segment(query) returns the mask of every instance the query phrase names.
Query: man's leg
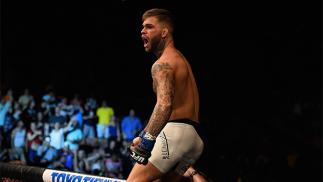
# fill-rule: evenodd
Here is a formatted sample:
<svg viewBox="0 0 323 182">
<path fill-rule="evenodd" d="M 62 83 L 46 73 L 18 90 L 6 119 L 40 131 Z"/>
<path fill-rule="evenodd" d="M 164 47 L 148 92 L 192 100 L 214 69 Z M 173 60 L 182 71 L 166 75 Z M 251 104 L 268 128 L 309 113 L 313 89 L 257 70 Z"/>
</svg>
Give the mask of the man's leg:
<svg viewBox="0 0 323 182">
<path fill-rule="evenodd" d="M 147 165 L 141 165 L 136 163 L 133 168 L 128 177 L 127 182 L 150 182 L 154 181 L 155 182 L 163 182 L 161 181 L 170 182 L 177 182 L 182 180 L 183 178 L 182 176 L 172 171 L 166 174 L 163 173 L 158 170 L 152 163 L 148 161 Z"/>
<path fill-rule="evenodd" d="M 200 155 L 203 148 L 203 144 L 200 138 L 197 134 L 195 130 L 192 126 L 182 123 L 167 123 L 163 130 L 157 138 L 153 149 L 147 165 L 143 165 L 135 164 L 128 178 L 128 182 L 137 182 L 135 181 L 150 182 L 159 179 L 162 181 L 178 181 L 184 178 L 179 174 L 184 174 L 187 169 L 189 165 L 193 164 Z"/>
<path fill-rule="evenodd" d="M 127 182 L 149 182 L 153 181 L 162 177 L 163 173 L 160 172 L 153 164 L 148 161 L 149 162 L 145 165 L 141 165 L 137 163 L 135 164 L 130 173 L 127 179 Z"/>
</svg>

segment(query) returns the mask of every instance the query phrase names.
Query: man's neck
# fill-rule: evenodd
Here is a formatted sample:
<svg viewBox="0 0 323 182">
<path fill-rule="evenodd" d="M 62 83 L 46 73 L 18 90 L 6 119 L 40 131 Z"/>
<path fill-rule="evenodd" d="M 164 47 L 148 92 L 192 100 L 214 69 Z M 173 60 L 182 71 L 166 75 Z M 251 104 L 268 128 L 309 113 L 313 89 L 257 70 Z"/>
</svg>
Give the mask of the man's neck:
<svg viewBox="0 0 323 182">
<path fill-rule="evenodd" d="M 174 46 L 173 39 L 164 39 L 166 40 L 161 40 L 161 41 L 158 47 L 154 53 L 158 59 L 159 59 L 164 52 L 166 48 Z"/>
</svg>

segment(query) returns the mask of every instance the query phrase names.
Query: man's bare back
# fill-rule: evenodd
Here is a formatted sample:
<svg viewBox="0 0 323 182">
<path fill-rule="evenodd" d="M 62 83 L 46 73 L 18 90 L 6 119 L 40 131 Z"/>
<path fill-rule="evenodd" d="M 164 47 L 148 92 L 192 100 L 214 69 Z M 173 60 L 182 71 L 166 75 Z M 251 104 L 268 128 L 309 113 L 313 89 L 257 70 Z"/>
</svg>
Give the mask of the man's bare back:
<svg viewBox="0 0 323 182">
<path fill-rule="evenodd" d="M 190 65 L 184 56 L 177 49 L 172 46 L 168 46 L 164 51 L 160 58 L 154 63 L 153 68 L 157 64 L 165 64 L 170 65 L 173 71 L 175 83 L 175 91 L 174 95 L 172 111 L 169 120 L 181 119 L 185 118 L 194 121 L 199 122 L 199 98 L 198 91 L 193 73 L 192 72 Z M 154 85 L 154 89 L 156 93 L 156 90 Z M 155 83 L 152 84 L 155 85 Z"/>
</svg>

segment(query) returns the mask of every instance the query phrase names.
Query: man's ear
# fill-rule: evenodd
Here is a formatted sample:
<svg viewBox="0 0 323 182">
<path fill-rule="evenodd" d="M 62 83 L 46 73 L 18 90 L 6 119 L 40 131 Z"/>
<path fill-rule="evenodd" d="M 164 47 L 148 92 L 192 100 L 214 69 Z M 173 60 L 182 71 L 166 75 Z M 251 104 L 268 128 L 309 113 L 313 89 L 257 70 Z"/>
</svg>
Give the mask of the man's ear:
<svg viewBox="0 0 323 182">
<path fill-rule="evenodd" d="M 162 34 L 162 38 L 165 38 L 167 36 L 168 32 L 169 31 L 167 27 L 165 27 L 164 29 L 163 27 Z"/>
</svg>

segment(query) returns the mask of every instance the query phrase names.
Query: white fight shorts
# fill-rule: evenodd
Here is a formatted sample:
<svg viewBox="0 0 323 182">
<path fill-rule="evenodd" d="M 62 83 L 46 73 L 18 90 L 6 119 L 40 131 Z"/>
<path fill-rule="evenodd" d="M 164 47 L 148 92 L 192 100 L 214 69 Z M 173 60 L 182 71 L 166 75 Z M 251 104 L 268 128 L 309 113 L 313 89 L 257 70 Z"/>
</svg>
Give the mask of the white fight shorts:
<svg viewBox="0 0 323 182">
<path fill-rule="evenodd" d="M 175 172 L 181 175 L 185 173 L 189 166 L 195 163 L 202 153 L 204 146 L 204 144 L 197 131 L 195 128 L 198 124 L 197 122 L 194 122 L 188 119 L 180 119 L 178 120 L 173 120 L 168 122 L 164 128 L 160 133 L 156 139 L 156 142 L 152 151 L 151 156 L 149 159 L 150 162 L 163 173 L 166 173 L 171 170 L 175 169 Z"/>
</svg>

